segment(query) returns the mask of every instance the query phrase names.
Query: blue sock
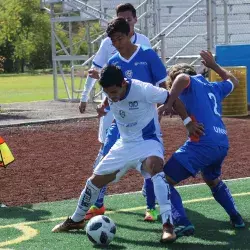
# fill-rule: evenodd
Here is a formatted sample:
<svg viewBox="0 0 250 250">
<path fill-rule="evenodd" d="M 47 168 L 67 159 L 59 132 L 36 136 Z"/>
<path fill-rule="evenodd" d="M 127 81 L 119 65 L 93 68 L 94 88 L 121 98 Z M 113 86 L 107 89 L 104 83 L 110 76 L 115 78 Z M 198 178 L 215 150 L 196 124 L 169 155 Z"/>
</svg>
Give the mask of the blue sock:
<svg viewBox="0 0 250 250">
<path fill-rule="evenodd" d="M 101 188 L 98 198 L 95 204 L 96 207 L 101 208 L 103 206 L 104 202 L 104 197 L 106 192 L 107 186 L 103 186 L 105 187 Z"/>
<path fill-rule="evenodd" d="M 182 200 L 177 190 L 171 185 L 169 185 L 170 187 L 170 191 L 171 193 L 170 198 L 172 206 L 171 209 L 172 209 L 172 213 L 174 224 L 177 225 L 187 226 L 191 224 L 191 223 L 187 217 L 185 210 L 182 203 Z"/>
<path fill-rule="evenodd" d="M 238 212 L 233 198 L 230 191 L 226 185 L 223 181 L 220 181 L 217 185 L 216 187 L 212 188 L 211 189 L 213 195 L 215 199 L 225 210 L 228 214 L 229 216 L 233 216 L 238 214 Z"/>
<path fill-rule="evenodd" d="M 155 209 L 155 196 L 153 183 L 151 179 L 152 178 L 147 178 L 149 179 L 144 179 L 144 185 L 146 193 L 146 199 L 147 209 Z"/>
</svg>

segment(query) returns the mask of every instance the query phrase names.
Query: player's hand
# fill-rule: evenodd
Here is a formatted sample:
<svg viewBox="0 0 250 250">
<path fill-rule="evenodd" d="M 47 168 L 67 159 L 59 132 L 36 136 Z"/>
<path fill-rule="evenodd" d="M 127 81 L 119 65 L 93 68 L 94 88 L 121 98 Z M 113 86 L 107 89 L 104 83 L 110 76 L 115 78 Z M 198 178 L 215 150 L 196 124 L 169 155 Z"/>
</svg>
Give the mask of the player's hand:
<svg viewBox="0 0 250 250">
<path fill-rule="evenodd" d="M 99 74 L 98 70 L 97 70 L 93 68 L 91 68 L 88 72 L 89 76 L 94 79 L 99 80 Z"/>
<path fill-rule="evenodd" d="M 167 102 L 166 104 L 159 106 L 157 110 L 158 110 L 159 121 L 161 120 L 162 116 L 170 115 L 171 118 L 173 113 L 172 105 L 169 105 Z"/>
<path fill-rule="evenodd" d="M 106 115 L 107 113 L 105 110 L 105 106 L 103 104 L 99 104 L 96 109 L 97 113 L 99 118 Z"/>
<path fill-rule="evenodd" d="M 84 113 L 86 109 L 87 103 L 88 102 L 80 102 L 79 105 L 79 109 L 80 113 Z"/>
<path fill-rule="evenodd" d="M 199 137 L 205 135 L 204 130 L 205 132 L 204 127 L 202 123 L 192 122 L 194 121 L 190 122 L 186 125 L 186 129 L 187 127 L 189 137 L 193 136 L 194 137 Z"/>
<path fill-rule="evenodd" d="M 207 67 L 208 68 L 214 69 L 213 68 L 218 64 L 215 61 L 215 60 L 211 52 L 210 51 L 206 51 L 202 50 L 200 53 L 200 55 L 202 59 L 201 61 L 203 65 Z"/>
</svg>

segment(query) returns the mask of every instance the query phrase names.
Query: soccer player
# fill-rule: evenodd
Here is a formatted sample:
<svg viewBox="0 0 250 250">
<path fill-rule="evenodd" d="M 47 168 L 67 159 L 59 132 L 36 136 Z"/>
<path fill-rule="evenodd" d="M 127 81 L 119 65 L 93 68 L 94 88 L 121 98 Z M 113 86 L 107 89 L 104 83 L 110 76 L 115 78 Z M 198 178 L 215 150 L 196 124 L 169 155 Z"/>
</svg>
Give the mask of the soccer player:
<svg viewBox="0 0 250 250">
<path fill-rule="evenodd" d="M 243 220 L 237 209 L 230 191 L 224 182 L 220 179 L 222 164 L 228 152 L 229 145 L 227 131 L 221 117 L 222 107 L 221 103 L 223 99 L 231 93 L 239 84 L 238 80 L 229 72 L 219 66 L 215 61 L 211 53 L 207 51 L 201 51 L 202 62 L 207 67 L 213 70 L 222 78 L 222 82 L 209 82 L 201 75 L 197 75 L 194 69 L 190 66 L 186 64 L 178 64 L 173 66 L 169 69 L 167 83 L 171 87 L 167 104 L 159 108 L 159 112 L 171 110 L 171 106 L 175 99 L 179 97 L 185 105 L 188 113 L 191 117 L 204 125 L 205 133 L 203 136 L 189 138 L 172 156 L 167 162 L 164 167 L 164 171 L 167 179 L 170 184 L 171 196 L 173 218 L 177 226 L 175 230 L 177 237 L 186 235 L 190 235 L 194 233 L 194 227 L 188 219 L 185 213 L 180 196 L 174 186 L 183 180 L 195 175 L 200 171 L 204 180 L 210 188 L 215 199 L 225 210 L 229 216 L 233 227 L 238 228 L 246 227 Z"/>
<path fill-rule="evenodd" d="M 131 78 L 150 83 L 156 86 L 166 87 L 166 82 L 165 82 L 167 75 L 166 69 L 159 57 L 151 48 L 132 43 L 130 37 L 130 27 L 128 23 L 124 18 L 118 17 L 109 23 L 106 32 L 113 45 L 118 51 L 108 62 L 109 65 L 115 65 L 120 68 L 127 79 L 131 79 Z M 147 206 L 144 221 L 156 221 L 158 217 L 158 212 L 155 206 L 155 196 L 152 182 L 150 176 L 145 178 L 144 184 L 146 193 L 146 200 Z M 119 136 L 118 131 L 117 124 L 113 123 L 107 133 L 107 137 L 105 141 L 102 153 L 104 157 L 113 145 Z M 96 208 L 100 208 L 104 207 L 103 203 L 106 187 L 104 187 L 101 191 L 98 199 L 94 207 L 93 206 L 87 214 L 86 218 L 92 217 L 94 215 Z M 131 108 L 137 109 L 136 104 L 137 103 L 131 104 Z"/>
<path fill-rule="evenodd" d="M 86 108 L 89 94 L 93 87 L 96 81 L 96 79 L 92 77 L 96 72 L 96 70 L 99 71 L 105 66 L 110 58 L 116 53 L 117 53 L 117 49 L 113 45 L 111 39 L 108 37 L 102 41 L 101 45 L 94 58 L 92 67 L 87 77 L 85 87 L 82 93 L 81 100 L 79 106 L 79 112 L 84 113 Z M 143 45 L 147 47 L 151 47 L 150 42 L 148 38 L 142 34 L 135 32 L 134 27 L 137 21 L 136 10 L 132 4 L 128 3 L 124 3 L 126 4 L 121 4 L 116 7 L 116 11 L 117 17 L 122 17 L 127 20 L 130 30 L 128 36 L 133 44 L 138 44 Z M 103 157 L 102 152 L 103 145 L 105 141 L 107 131 L 111 124 L 114 118 L 112 112 L 109 112 L 108 106 L 105 110 L 105 116 L 100 117 L 99 129 L 98 138 L 101 144 L 101 148 L 95 162 L 94 166 L 96 166 L 102 157 Z M 99 202 L 90 208 L 90 210 L 86 216 L 86 219 L 89 219 L 96 215 L 104 214 L 105 208 L 103 205 L 102 198 L 100 198 Z M 105 189 L 102 191 L 105 192 Z"/>
<path fill-rule="evenodd" d="M 113 55 L 117 53 L 117 49 L 113 45 L 111 39 L 107 36 L 102 42 L 99 49 L 96 54 L 94 58 L 92 68 L 89 72 L 89 74 L 87 77 L 85 86 L 80 100 L 79 109 L 81 113 L 84 113 L 86 108 L 89 94 L 95 84 L 96 79 L 91 77 L 93 71 L 97 70 L 99 71 L 106 65 L 108 61 Z M 116 7 L 116 11 L 117 17 L 122 17 L 128 21 L 130 27 L 129 38 L 133 44 L 139 44 L 143 45 L 147 47 L 151 47 L 149 39 L 145 35 L 135 32 L 134 27 L 137 21 L 136 10 L 132 4 L 128 3 L 124 3 L 126 4 L 121 4 Z M 113 119 L 112 113 L 107 112 L 105 116 L 101 118 L 100 122 L 98 140 L 103 144 L 106 137 L 106 133 Z"/>
<path fill-rule="evenodd" d="M 173 227 L 170 198 L 169 187 L 163 172 L 163 166 L 164 152 L 162 138 L 158 116 L 155 106 L 158 103 L 166 103 L 169 92 L 165 89 L 156 87 L 151 84 L 142 82 L 138 80 L 125 80 L 122 72 L 117 66 L 109 65 L 102 70 L 100 80 L 100 84 L 107 95 L 110 107 L 119 128 L 120 137 L 106 156 L 102 160 L 93 171 L 92 176 L 88 179 L 79 199 L 77 207 L 73 215 L 53 228 L 51 232 L 65 232 L 76 229 L 82 229 L 84 225 L 86 213 L 90 207 L 97 199 L 102 187 L 113 181 L 117 181 L 131 168 L 136 169 L 144 175 L 150 175 L 154 186 L 155 194 L 159 203 L 163 226 L 163 232 L 161 238 L 161 242 L 171 242 L 175 241 L 176 237 Z M 187 117 L 186 110 L 183 119 Z M 192 125 L 194 123 L 188 122 Z"/>
</svg>

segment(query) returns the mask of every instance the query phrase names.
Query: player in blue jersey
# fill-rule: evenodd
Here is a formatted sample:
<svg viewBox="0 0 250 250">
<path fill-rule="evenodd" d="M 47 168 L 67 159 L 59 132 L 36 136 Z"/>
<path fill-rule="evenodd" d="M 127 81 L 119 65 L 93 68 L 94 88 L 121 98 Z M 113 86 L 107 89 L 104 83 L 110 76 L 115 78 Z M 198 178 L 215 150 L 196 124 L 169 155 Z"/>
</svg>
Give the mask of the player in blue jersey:
<svg viewBox="0 0 250 250">
<path fill-rule="evenodd" d="M 213 69 L 224 81 L 212 83 L 206 80 L 202 75 L 198 75 L 192 67 L 186 64 L 178 64 L 171 67 L 168 72 L 169 73 L 167 83 L 170 88 L 170 94 L 168 104 L 159 108 L 159 113 L 163 112 L 170 111 L 175 100 L 179 97 L 184 104 L 190 117 L 204 125 L 204 135 L 199 137 L 191 137 L 177 150 L 167 162 L 164 167 L 164 171 L 167 179 L 171 186 L 171 197 L 173 217 L 176 227 L 175 231 L 178 236 L 190 235 L 194 233 L 194 227 L 188 219 L 185 213 L 180 196 L 174 186 L 181 181 L 197 174 L 201 172 L 203 179 L 210 188 L 215 199 L 225 210 L 230 217 L 232 225 L 236 228 L 240 228 L 245 227 L 244 222 L 235 205 L 234 200 L 226 184 L 220 179 L 222 164 L 228 152 L 229 145 L 227 131 L 221 117 L 222 109 L 221 101 L 227 96 L 239 85 L 238 80 L 229 72 L 219 66 L 215 61 L 211 53 L 206 51 L 201 51 L 202 62 L 208 68 Z"/>
<path fill-rule="evenodd" d="M 124 18 L 118 17 L 109 23 L 106 31 L 108 36 L 111 40 L 113 45 L 119 53 L 117 53 L 108 60 L 108 65 L 114 65 L 120 68 L 127 79 L 136 79 L 141 81 L 150 83 L 156 86 L 160 86 L 166 88 L 166 82 L 165 82 L 167 75 L 166 69 L 159 57 L 151 48 L 138 44 L 133 44 L 129 36 L 130 31 L 130 27 L 128 23 Z M 158 216 L 158 212 L 155 207 L 155 196 L 152 182 L 150 176 L 145 178 L 144 185 L 146 193 L 146 199 L 147 207 L 144 220 L 147 221 L 156 221 Z M 103 152 L 103 157 L 107 154 L 119 136 L 117 125 L 114 121 L 109 130 L 108 130 L 106 139 L 104 143 Z M 106 189 L 105 187 L 101 190 L 99 198 L 94 207 L 103 207 L 103 201 Z M 90 210 L 87 216 L 92 211 Z"/>
</svg>

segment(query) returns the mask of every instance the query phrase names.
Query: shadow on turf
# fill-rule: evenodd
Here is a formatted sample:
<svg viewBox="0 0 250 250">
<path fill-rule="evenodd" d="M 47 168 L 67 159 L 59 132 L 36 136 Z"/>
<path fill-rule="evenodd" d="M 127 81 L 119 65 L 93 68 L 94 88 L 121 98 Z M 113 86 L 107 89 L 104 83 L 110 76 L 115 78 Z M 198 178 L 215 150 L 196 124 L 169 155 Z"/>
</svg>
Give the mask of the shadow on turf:
<svg viewBox="0 0 250 250">
<path fill-rule="evenodd" d="M 205 217 L 204 215 L 192 210 L 187 210 L 188 216 L 194 225 L 196 229 L 194 237 L 184 237 L 177 239 L 176 243 L 166 245 L 174 249 L 214 249 L 212 250 L 221 249 L 248 249 L 250 242 L 250 238 L 248 237 L 250 232 L 249 228 L 249 224 L 247 221 L 245 229 L 233 229 L 229 222 L 221 221 Z M 131 237 L 130 239 L 117 236 L 120 234 L 118 233 L 113 242 L 128 244 L 136 246 L 140 246 L 151 247 L 159 248 L 164 246 L 158 241 L 158 237 L 160 240 L 161 232 L 161 225 L 159 222 L 159 229 L 150 229 L 150 224 L 146 224 L 142 227 L 137 226 L 133 226 L 121 224 L 116 223 L 118 230 L 120 228 L 127 229 L 131 231 Z M 133 231 L 150 232 L 154 231 L 156 235 L 153 239 L 148 238 L 145 240 L 139 238 L 135 239 L 132 237 Z M 226 232 L 233 232 L 233 236 Z M 198 241 L 203 239 L 204 243 L 198 242 Z M 216 241 L 224 243 L 222 244 L 216 243 Z"/>
<path fill-rule="evenodd" d="M 28 221 L 36 221 L 44 218 L 41 217 L 52 215 L 51 214 L 51 212 L 44 210 L 38 210 L 33 209 L 33 205 L 24 205 L 26 206 L 18 207 L 14 207 L 0 208 L 0 218 L 8 219 L 23 218 Z"/>
</svg>

